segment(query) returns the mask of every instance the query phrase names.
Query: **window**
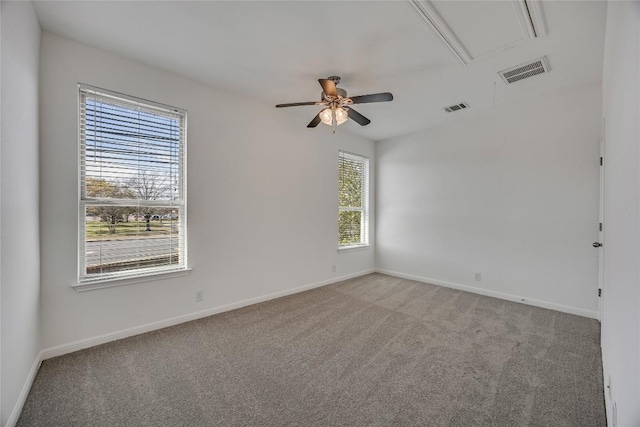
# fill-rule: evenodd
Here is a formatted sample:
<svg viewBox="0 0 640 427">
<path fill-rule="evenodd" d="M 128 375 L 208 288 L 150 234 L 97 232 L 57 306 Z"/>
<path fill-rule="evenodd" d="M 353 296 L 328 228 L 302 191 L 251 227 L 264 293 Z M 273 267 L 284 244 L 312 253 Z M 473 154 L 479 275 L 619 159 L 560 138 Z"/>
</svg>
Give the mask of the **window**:
<svg viewBox="0 0 640 427">
<path fill-rule="evenodd" d="M 344 248 L 368 245 L 368 220 L 369 214 L 368 210 L 369 160 L 361 156 L 341 151 L 340 150 L 338 164 L 339 196 L 338 229 L 339 247 Z"/>
<path fill-rule="evenodd" d="M 185 159 L 186 137 L 186 111 L 80 84 L 79 89 L 80 184 L 79 193 L 79 284 L 143 276 L 187 269 L 186 236 L 186 186 Z"/>
</svg>

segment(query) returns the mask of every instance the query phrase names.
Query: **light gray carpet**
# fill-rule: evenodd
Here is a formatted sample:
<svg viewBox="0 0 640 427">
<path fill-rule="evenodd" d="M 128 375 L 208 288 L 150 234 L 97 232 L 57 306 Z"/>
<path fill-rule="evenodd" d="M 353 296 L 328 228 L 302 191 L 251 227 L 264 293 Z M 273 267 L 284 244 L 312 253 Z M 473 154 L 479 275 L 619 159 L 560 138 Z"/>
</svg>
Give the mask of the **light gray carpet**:
<svg viewBox="0 0 640 427">
<path fill-rule="evenodd" d="M 45 361 L 40 368 L 17 426 L 212 426 L 219 425 L 290 426 L 328 425 L 515 426 L 605 426 L 605 421 L 598 321 L 378 274 L 374 274 L 115 342 Z"/>
</svg>

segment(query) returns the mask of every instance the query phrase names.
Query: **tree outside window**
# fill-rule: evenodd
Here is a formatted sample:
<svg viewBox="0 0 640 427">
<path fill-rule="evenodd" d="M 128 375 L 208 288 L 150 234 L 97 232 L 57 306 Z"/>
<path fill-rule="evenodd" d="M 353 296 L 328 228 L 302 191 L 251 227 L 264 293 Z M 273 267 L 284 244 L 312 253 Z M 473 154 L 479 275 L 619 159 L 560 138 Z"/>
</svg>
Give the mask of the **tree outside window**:
<svg viewBox="0 0 640 427">
<path fill-rule="evenodd" d="M 340 151 L 338 166 L 339 199 L 338 222 L 338 238 L 340 247 L 368 245 L 368 176 L 369 160 L 365 157 L 346 152 Z"/>
</svg>

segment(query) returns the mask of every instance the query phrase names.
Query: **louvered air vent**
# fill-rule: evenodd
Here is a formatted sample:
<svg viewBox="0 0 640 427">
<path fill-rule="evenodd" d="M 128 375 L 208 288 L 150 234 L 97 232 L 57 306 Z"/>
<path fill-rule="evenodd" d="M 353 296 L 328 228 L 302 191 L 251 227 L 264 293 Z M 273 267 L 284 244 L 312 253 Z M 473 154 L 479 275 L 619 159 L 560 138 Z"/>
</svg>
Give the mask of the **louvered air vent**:
<svg viewBox="0 0 640 427">
<path fill-rule="evenodd" d="M 499 72 L 498 73 L 507 85 L 539 74 L 550 72 L 550 70 L 545 56 L 544 56 L 528 62 Z"/>
<path fill-rule="evenodd" d="M 458 104 L 457 104 L 447 107 L 444 108 L 445 111 L 451 113 L 449 112 L 454 112 L 462 109 L 466 109 L 470 107 L 469 106 L 467 103 L 460 103 Z"/>
</svg>

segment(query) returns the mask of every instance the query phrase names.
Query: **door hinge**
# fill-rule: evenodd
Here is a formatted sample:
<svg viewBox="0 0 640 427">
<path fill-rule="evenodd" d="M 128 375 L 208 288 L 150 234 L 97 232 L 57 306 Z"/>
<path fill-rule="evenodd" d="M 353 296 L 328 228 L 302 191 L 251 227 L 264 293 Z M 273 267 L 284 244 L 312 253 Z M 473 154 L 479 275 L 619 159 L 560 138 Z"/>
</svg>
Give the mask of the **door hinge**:
<svg viewBox="0 0 640 427">
<path fill-rule="evenodd" d="M 602 167 L 603 163 L 603 157 L 600 157 L 600 164 Z"/>
<path fill-rule="evenodd" d="M 603 224 L 601 223 L 599 223 L 599 231 L 601 232 L 603 229 Z"/>
<path fill-rule="evenodd" d="M 602 295 L 602 290 L 600 287 L 598 290 L 598 297 L 601 297 Z"/>
</svg>

